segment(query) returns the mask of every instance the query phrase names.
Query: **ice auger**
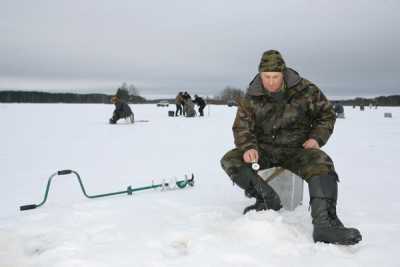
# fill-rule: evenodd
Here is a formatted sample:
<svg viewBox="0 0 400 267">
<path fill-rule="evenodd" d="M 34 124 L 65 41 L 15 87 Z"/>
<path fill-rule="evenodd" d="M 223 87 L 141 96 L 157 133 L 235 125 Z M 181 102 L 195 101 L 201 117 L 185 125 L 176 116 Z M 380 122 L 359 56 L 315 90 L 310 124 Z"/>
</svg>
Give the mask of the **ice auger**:
<svg viewBox="0 0 400 267">
<path fill-rule="evenodd" d="M 85 197 L 90 198 L 90 199 L 111 196 L 115 195 L 124 194 L 132 195 L 133 192 L 151 189 L 159 188 L 166 189 L 170 189 L 177 188 L 182 189 L 188 186 L 194 187 L 194 174 L 192 174 L 190 180 L 186 174 L 185 179 L 181 180 L 176 180 L 175 182 L 171 183 L 164 181 L 158 184 L 153 184 L 149 186 L 134 188 L 128 186 L 126 190 L 122 191 L 101 194 L 95 195 L 89 195 L 86 191 L 80 176 L 76 171 L 72 170 L 60 170 L 51 175 L 48 180 L 43 201 L 38 204 L 32 204 L 20 206 L 21 211 L 33 209 L 37 208 L 41 206 L 46 202 L 50 188 L 52 180 L 55 176 L 59 176 L 63 175 L 74 174 L 77 178 L 80 186 Z"/>
</svg>

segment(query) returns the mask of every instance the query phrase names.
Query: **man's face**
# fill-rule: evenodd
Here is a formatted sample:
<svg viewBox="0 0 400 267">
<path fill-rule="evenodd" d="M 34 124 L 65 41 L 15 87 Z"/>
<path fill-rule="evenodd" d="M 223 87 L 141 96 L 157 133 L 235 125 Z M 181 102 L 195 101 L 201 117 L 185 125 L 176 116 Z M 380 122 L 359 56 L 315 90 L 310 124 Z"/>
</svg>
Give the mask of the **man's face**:
<svg viewBox="0 0 400 267">
<path fill-rule="evenodd" d="M 260 76 L 261 76 L 263 87 L 268 91 L 274 93 L 279 91 L 282 85 L 283 81 L 283 74 L 280 72 L 261 72 Z"/>
</svg>

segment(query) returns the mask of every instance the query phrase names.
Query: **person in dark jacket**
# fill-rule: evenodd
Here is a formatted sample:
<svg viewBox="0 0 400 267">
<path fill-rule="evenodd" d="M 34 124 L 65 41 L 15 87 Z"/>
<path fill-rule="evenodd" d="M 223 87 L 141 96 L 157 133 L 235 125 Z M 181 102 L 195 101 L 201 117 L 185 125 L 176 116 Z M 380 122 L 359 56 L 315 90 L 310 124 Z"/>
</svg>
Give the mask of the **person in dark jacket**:
<svg viewBox="0 0 400 267">
<path fill-rule="evenodd" d="M 195 95 L 195 98 L 193 102 L 194 103 L 199 106 L 198 111 L 200 115 L 200 116 L 204 116 L 204 115 L 203 111 L 206 105 L 206 104 L 203 98 L 199 97 L 196 93 Z"/>
<path fill-rule="evenodd" d="M 334 109 L 336 116 L 336 118 L 344 118 L 344 108 L 342 104 L 338 101 L 334 103 Z"/>
<path fill-rule="evenodd" d="M 185 100 L 190 98 L 191 100 L 191 96 L 186 90 L 183 95 L 183 96 Z"/>
<path fill-rule="evenodd" d="M 131 109 L 128 104 L 123 101 L 117 96 L 112 96 L 111 101 L 115 106 L 115 110 L 114 110 L 112 118 L 109 121 L 110 124 L 116 124 L 118 120 L 123 118 L 125 119 L 129 119 L 131 123 L 134 123 L 134 115 Z"/>
<path fill-rule="evenodd" d="M 337 216 L 336 209 L 338 190 L 337 183 L 339 179 L 332 160 L 321 148 L 328 140 L 333 131 L 336 118 L 332 105 L 316 85 L 300 76 L 296 71 L 287 67 L 280 53 L 275 50 L 270 50 L 263 53 L 259 67 L 259 72 L 251 82 L 244 98 L 240 100 L 233 127 L 233 131 L 236 148 L 226 153 L 221 160 L 222 167 L 234 183 L 244 190 L 246 196 L 256 198 L 256 203 L 244 210 L 253 209 L 257 211 L 268 209 L 279 210 L 282 205 L 279 197 L 272 187 L 259 176 L 251 167 L 251 163 L 259 163 L 261 168 L 282 167 L 289 170 L 302 178 L 308 183 L 313 229 L 313 238 L 315 242 L 322 242 L 347 245 L 358 243 L 362 238 L 360 232 L 354 228 L 346 228 Z"/>
</svg>

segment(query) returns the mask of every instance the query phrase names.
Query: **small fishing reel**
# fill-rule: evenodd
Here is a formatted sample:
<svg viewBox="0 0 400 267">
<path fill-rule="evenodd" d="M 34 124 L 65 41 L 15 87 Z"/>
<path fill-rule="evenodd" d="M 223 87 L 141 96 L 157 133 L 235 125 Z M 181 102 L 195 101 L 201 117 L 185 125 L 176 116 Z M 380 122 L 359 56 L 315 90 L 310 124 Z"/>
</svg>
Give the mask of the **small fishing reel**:
<svg viewBox="0 0 400 267">
<path fill-rule="evenodd" d="M 256 162 L 254 162 L 256 161 L 252 162 L 252 168 L 254 171 L 258 171 L 260 169 L 260 165 Z"/>
</svg>

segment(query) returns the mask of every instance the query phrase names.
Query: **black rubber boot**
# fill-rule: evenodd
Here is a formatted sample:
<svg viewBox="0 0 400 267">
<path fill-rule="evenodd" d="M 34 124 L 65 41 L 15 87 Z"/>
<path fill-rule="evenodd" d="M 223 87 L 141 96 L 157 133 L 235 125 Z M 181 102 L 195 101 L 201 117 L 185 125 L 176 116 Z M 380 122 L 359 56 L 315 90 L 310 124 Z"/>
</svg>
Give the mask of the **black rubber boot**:
<svg viewBox="0 0 400 267">
<path fill-rule="evenodd" d="M 252 210 L 259 211 L 270 209 L 266 201 L 262 198 L 261 197 L 257 197 L 255 203 L 251 205 L 246 207 L 243 211 L 243 214 L 245 214 L 250 211 Z M 271 209 L 278 210 L 281 208 L 279 206 L 279 209 L 277 209 L 271 208 Z"/>
<path fill-rule="evenodd" d="M 337 192 L 337 175 L 326 175 L 324 176 L 319 176 L 311 177 L 308 181 L 310 198 L 312 222 L 314 226 L 313 235 L 314 242 L 321 242 L 345 245 L 352 245 L 357 243 L 363 239 L 358 229 L 352 228 L 346 228 L 337 216 L 336 212 Z"/>
<path fill-rule="evenodd" d="M 248 166 L 242 166 L 242 167 L 231 170 L 229 175 L 234 183 L 238 185 L 245 190 L 245 195 L 248 197 L 252 198 L 252 197 L 256 198 L 256 203 L 244 209 L 244 214 L 251 210 L 261 211 L 262 210 L 272 209 L 277 211 L 281 209 L 282 207 L 280 199 L 278 195 L 271 186 L 270 186 L 260 177 Z"/>
<path fill-rule="evenodd" d="M 331 222 L 333 226 L 338 227 L 344 227 L 343 223 L 340 220 L 337 215 L 336 210 L 337 198 L 336 198 L 332 200 L 330 204 L 331 204 L 328 210 L 328 213 L 331 219 Z"/>
</svg>

